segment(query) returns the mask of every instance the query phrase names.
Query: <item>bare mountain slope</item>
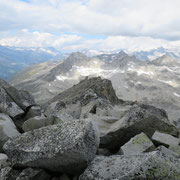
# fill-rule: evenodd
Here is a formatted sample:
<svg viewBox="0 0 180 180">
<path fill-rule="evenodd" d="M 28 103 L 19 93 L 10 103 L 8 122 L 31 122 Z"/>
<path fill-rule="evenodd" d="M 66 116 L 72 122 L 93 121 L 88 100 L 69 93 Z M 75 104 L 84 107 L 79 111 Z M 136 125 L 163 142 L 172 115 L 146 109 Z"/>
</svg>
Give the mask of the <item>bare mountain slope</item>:
<svg viewBox="0 0 180 180">
<path fill-rule="evenodd" d="M 116 54 L 103 54 L 89 58 L 81 53 L 73 53 L 63 62 L 49 66 L 44 64 L 37 65 L 34 72 L 31 68 L 21 73 L 13 79 L 11 81 L 16 87 L 30 91 L 35 97 L 38 102 L 42 103 L 50 99 L 64 90 L 79 82 L 87 76 L 100 76 L 111 80 L 114 88 L 115 88 L 117 96 L 122 99 L 133 101 L 139 101 L 163 108 L 167 111 L 171 120 L 175 120 L 179 118 L 180 114 L 180 74 L 180 61 L 169 56 L 162 56 L 162 57 L 152 61 L 140 61 L 133 56 L 129 56 L 123 52 Z M 25 76 L 29 73 L 28 77 Z"/>
</svg>

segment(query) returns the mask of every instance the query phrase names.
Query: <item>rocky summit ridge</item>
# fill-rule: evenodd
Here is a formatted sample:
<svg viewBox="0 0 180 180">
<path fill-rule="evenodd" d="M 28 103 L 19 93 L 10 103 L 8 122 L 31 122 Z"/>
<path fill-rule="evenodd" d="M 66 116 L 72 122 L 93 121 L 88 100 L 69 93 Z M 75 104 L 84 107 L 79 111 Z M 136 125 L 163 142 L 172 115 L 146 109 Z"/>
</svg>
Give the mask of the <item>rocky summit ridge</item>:
<svg viewBox="0 0 180 180">
<path fill-rule="evenodd" d="M 165 110 L 137 102 L 127 101 L 118 98 L 110 80 L 104 79 L 99 77 L 89 78 L 87 77 L 77 84 L 63 92 L 61 92 L 53 98 L 40 106 L 36 103 L 31 95 L 27 92 L 18 90 L 3 80 L 0 80 L 0 180 L 110 180 L 114 179 L 123 180 L 146 179 L 151 180 L 155 179 L 162 180 L 167 179 L 176 180 L 180 179 L 180 154 L 179 123 L 172 124 L 169 120 Z"/>
</svg>

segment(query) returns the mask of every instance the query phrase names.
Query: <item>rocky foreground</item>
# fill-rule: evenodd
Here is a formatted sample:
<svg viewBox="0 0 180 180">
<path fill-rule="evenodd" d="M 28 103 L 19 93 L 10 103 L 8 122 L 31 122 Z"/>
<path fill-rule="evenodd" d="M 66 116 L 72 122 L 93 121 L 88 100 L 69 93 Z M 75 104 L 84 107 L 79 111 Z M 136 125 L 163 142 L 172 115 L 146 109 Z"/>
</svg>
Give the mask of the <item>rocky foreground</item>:
<svg viewBox="0 0 180 180">
<path fill-rule="evenodd" d="M 180 123 L 172 124 L 168 119 L 166 112 L 162 109 L 136 102 L 125 101 L 118 99 L 110 81 L 105 79 L 98 78 L 84 79 L 78 84 L 54 97 L 42 106 L 37 105 L 31 95 L 25 91 L 19 91 L 4 81 L 0 79 L 0 180 L 106 180 L 130 180 L 137 179 L 151 180 L 155 179 L 162 180 L 180 180 L 180 146 L 179 131 Z"/>
</svg>

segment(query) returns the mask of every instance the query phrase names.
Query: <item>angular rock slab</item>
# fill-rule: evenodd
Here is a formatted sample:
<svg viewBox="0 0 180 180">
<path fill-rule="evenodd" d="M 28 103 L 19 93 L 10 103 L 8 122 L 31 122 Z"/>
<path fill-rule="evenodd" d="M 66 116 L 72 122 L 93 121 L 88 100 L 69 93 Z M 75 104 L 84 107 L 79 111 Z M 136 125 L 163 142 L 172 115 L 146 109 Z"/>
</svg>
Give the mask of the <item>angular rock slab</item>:
<svg viewBox="0 0 180 180">
<path fill-rule="evenodd" d="M 155 147 L 151 140 L 145 135 L 147 134 L 142 133 L 137 135 L 129 141 L 124 145 L 121 148 L 123 152 L 123 154 L 129 155 L 134 154 L 139 154 L 145 152 L 151 151 L 155 149 Z"/>
<path fill-rule="evenodd" d="M 24 112 L 14 101 L 1 86 L 0 84 L 0 112 L 3 113 L 4 113 L 14 118 L 15 117 L 19 115 L 24 113 Z"/>
<path fill-rule="evenodd" d="M 159 151 L 155 151 L 147 153 L 143 153 L 139 155 L 118 155 L 106 157 L 102 156 L 96 157 L 91 163 L 85 171 L 80 177 L 79 179 L 82 180 L 109 180 L 113 179 L 122 180 L 132 180 L 136 179 L 145 180 L 152 180 L 156 179 L 161 180 L 168 180 L 172 179 L 175 180 L 179 180 L 180 178 L 180 159 L 178 159 L 171 154 L 167 154 L 160 150 Z"/>
<path fill-rule="evenodd" d="M 180 142 L 179 138 L 176 138 L 168 134 L 164 133 L 162 133 L 157 131 L 153 134 L 152 139 L 153 140 L 155 144 L 159 145 L 163 145 L 169 147 L 171 145 L 178 145 Z"/>
<path fill-rule="evenodd" d="M 14 87 L 12 86 L 8 83 L 0 78 L 0 87 L 2 87 L 6 92 L 11 99 L 12 97 L 12 99 L 22 110 L 26 111 L 26 107 L 27 108 L 32 105 L 35 104 L 34 98 L 33 97 L 29 92 L 22 90 L 18 90 Z"/>
<path fill-rule="evenodd" d="M 144 132 L 150 139 L 156 130 L 157 130 L 174 135 L 174 136 L 178 136 L 179 132 L 177 128 L 172 124 L 168 121 L 168 118 L 165 111 L 149 105 L 140 104 L 134 106 L 130 108 L 122 118 L 117 121 L 113 123 L 106 122 L 106 126 L 103 121 L 103 127 L 107 127 L 102 129 L 100 123 L 98 126 L 100 130 L 100 145 L 102 148 L 117 149 L 129 141 L 134 136 L 143 132 Z"/>
<path fill-rule="evenodd" d="M 16 127 L 11 119 L 8 115 L 1 113 L 0 114 L 0 152 L 2 152 L 2 148 L 4 144 L 9 138 L 13 138 L 21 134 L 18 132 Z"/>
<path fill-rule="evenodd" d="M 59 124 L 41 128 L 36 130 L 25 133 L 18 137 L 8 141 L 4 146 L 4 150 L 8 156 L 13 165 L 17 167 L 35 167 L 63 173 L 76 174 L 81 173 L 94 158 L 99 144 L 99 135 L 95 125 L 93 122 L 80 120 L 72 120 L 70 121 L 65 121 Z"/>
</svg>

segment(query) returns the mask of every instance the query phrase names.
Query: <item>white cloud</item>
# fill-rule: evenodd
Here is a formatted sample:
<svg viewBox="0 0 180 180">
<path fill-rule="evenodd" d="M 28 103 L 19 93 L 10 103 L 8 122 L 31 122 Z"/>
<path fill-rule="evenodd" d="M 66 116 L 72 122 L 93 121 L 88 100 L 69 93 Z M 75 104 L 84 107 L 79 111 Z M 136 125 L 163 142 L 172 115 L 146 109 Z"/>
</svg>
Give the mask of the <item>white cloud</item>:
<svg viewBox="0 0 180 180">
<path fill-rule="evenodd" d="M 0 0 L 0 43 L 2 44 L 23 46 L 29 44 L 35 46 L 52 46 L 65 49 L 71 48 L 75 49 L 91 47 L 98 47 L 103 49 L 108 48 L 121 48 L 142 49 L 147 49 L 162 46 L 171 46 L 180 47 L 180 12 L 179 10 L 180 4 L 179 0 L 129 0 L 115 0 L 111 1 L 107 0 L 31 0 L 27 3 L 19 0 Z M 86 35 L 94 35 L 96 38 L 86 38 Z M 103 35 L 107 37 L 102 39 L 97 35 Z M 61 35 L 62 33 L 69 35 Z"/>
</svg>

